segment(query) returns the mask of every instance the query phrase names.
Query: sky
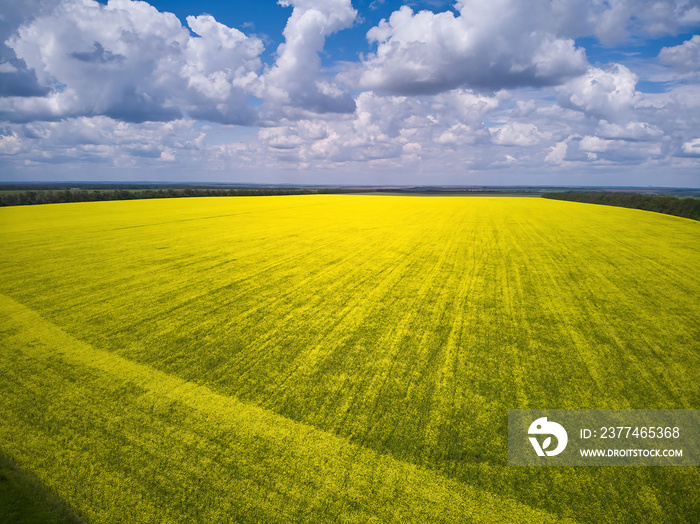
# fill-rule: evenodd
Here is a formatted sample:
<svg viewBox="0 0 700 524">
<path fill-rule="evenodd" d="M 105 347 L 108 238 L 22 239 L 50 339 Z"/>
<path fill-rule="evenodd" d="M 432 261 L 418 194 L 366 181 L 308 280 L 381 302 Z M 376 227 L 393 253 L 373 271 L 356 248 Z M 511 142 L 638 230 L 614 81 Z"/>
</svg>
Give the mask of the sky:
<svg viewBox="0 0 700 524">
<path fill-rule="evenodd" d="M 547 185 L 700 187 L 700 0 L 421 0 L 258 0 L 254 1 L 2 0 L 0 7 L 0 181 L 113 181 L 392 185 Z"/>
</svg>

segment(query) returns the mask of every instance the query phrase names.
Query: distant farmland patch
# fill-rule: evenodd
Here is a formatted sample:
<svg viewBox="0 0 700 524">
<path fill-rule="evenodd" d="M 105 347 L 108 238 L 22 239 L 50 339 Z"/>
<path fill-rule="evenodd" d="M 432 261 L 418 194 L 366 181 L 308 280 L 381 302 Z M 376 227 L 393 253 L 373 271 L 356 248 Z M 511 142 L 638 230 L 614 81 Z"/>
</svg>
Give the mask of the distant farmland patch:
<svg viewBox="0 0 700 524">
<path fill-rule="evenodd" d="M 519 408 L 700 408 L 700 224 L 687 219 L 620 208 L 534 198 L 302 195 L 280 197 L 159 199 L 0 208 L 0 316 L 0 449 L 91 522 L 358 522 L 692 522 L 700 512 L 698 468 L 532 468 L 507 466 L 507 410 Z"/>
</svg>

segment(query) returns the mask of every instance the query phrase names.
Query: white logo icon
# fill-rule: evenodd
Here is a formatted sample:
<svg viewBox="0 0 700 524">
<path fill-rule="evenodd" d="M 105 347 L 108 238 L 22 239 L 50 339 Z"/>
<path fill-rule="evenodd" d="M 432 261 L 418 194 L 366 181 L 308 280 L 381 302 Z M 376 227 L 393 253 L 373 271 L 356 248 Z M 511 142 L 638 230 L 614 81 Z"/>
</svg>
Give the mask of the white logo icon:
<svg viewBox="0 0 700 524">
<path fill-rule="evenodd" d="M 568 440 L 568 436 L 566 431 L 563 426 L 555 422 L 548 421 L 545 416 L 534 421 L 529 427 L 528 434 L 545 435 L 554 435 L 557 440 L 557 445 L 555 449 L 549 451 L 545 451 L 550 445 L 552 440 L 551 436 L 548 436 L 544 441 L 541 446 L 536 437 L 528 437 L 538 456 L 555 456 L 561 453 L 566 447 Z"/>
</svg>

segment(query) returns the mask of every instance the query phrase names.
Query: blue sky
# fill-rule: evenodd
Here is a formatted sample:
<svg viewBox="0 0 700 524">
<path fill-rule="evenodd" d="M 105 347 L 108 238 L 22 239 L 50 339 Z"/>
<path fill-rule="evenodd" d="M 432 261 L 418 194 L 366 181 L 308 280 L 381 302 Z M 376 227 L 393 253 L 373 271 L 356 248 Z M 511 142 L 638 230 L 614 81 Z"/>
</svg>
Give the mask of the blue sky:
<svg viewBox="0 0 700 524">
<path fill-rule="evenodd" d="M 187 15 L 211 14 L 221 23 L 242 29 L 247 33 L 257 34 L 265 39 L 267 46 L 265 57 L 269 63 L 274 62 L 274 55 L 277 48 L 284 40 L 282 33 L 293 8 L 280 6 L 276 0 L 222 2 L 214 0 L 208 0 L 197 2 L 182 0 L 172 1 L 171 0 L 149 2 L 159 10 L 173 12 L 185 25 Z M 360 53 L 367 53 L 372 50 L 366 36 L 367 31 L 378 24 L 382 19 L 386 19 L 403 5 L 408 5 L 415 11 L 425 10 L 444 11 L 454 9 L 454 2 L 437 0 L 408 2 L 364 0 L 352 2 L 352 6 L 359 12 L 352 26 L 328 36 L 321 57 L 326 67 L 331 67 L 336 60 L 354 61 L 358 59 Z"/>
<path fill-rule="evenodd" d="M 260 0 L 255 2 L 91 0 L 6 0 L 0 20 L 0 181 L 97 180 L 424 185 L 545 184 L 568 185 L 700 186 L 700 6 L 696 0 L 532 0 L 383 1 L 379 0 Z"/>
</svg>

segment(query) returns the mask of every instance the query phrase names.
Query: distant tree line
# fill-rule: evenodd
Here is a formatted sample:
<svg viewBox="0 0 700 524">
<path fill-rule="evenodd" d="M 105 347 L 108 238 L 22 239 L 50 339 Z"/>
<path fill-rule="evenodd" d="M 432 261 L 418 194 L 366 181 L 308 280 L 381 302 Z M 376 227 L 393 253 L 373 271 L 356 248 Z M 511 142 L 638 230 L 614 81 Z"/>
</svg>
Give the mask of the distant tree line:
<svg viewBox="0 0 700 524">
<path fill-rule="evenodd" d="M 580 202 L 631 208 L 667 214 L 696 220 L 700 220 L 700 199 L 692 198 L 680 198 L 669 196 L 648 195 L 628 192 L 582 191 L 568 191 L 564 192 L 551 192 L 541 194 L 542 198 Z"/>
<path fill-rule="evenodd" d="M 61 190 L 30 190 L 0 194 L 0 206 L 32 205 L 39 204 L 79 202 L 167 198 L 218 196 L 260 196 L 283 195 L 296 195 L 330 193 L 343 193 L 352 192 L 352 190 L 343 188 L 263 188 L 227 189 L 215 188 L 211 189 L 193 188 L 162 188 L 158 189 L 116 189 L 94 190 L 69 189 Z"/>
</svg>

